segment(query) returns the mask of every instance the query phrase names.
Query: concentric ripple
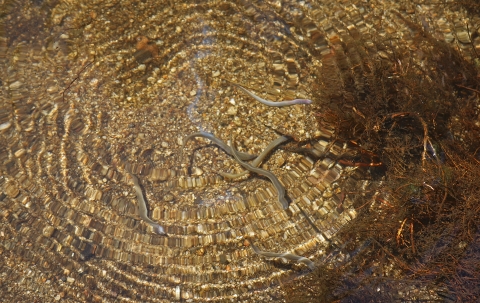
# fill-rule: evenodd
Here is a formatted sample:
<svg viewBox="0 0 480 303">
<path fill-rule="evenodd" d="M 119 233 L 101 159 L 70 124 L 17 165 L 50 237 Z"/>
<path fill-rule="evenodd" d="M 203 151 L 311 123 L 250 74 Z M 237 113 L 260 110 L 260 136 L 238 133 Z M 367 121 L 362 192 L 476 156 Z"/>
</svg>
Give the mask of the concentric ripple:
<svg viewBox="0 0 480 303">
<path fill-rule="evenodd" d="M 375 47 L 375 35 L 391 35 L 394 27 L 399 38 L 407 40 L 412 30 L 403 18 L 408 18 L 408 12 L 389 11 L 387 24 L 379 24 L 383 17 L 372 4 L 294 1 L 186 1 L 182 4 L 121 0 L 117 1 L 63 1 L 25 4 L 20 11 L 14 11 L 17 4 L 3 3 L 11 12 L 4 18 L 1 49 L 5 49 L 0 110 L 0 202 L 2 249 L 37 265 L 43 280 L 28 282 L 34 285 L 54 281 L 49 295 L 55 297 L 61 294 L 71 301 L 97 300 L 138 302 L 277 301 L 284 297 L 278 285 L 308 271 L 304 264 L 266 259 L 253 251 L 248 239 L 263 251 L 297 254 L 320 263 L 327 245 L 334 241 L 338 230 L 357 215 L 352 203 L 369 184 L 367 171 L 336 164 L 334 158 L 346 152 L 340 143 L 330 144 L 335 134 L 334 124 L 318 124 L 315 115 L 336 98 L 330 83 L 345 85 L 354 94 L 361 94 L 367 85 L 368 65 L 358 64 L 367 57 L 379 60 L 391 54 Z M 331 155 L 316 159 L 277 149 L 262 167 L 275 174 L 286 189 L 292 204 L 286 212 L 278 203 L 274 188 L 268 180 L 254 175 L 237 181 L 224 180 L 217 172 L 242 170 L 234 159 L 208 140 L 196 139 L 189 142 L 180 158 L 183 141 L 189 134 L 205 130 L 227 142 L 233 133 L 240 151 L 258 154 L 280 133 L 291 136 L 298 141 L 311 141 L 318 154 Z M 149 217 L 164 227 L 168 237 L 153 233 L 150 226 L 139 217 L 137 201 L 129 173 L 137 175 L 149 206 Z M 312 99 L 314 104 L 274 108 L 260 104 L 237 89 L 229 81 L 238 83 L 264 98 L 277 101 L 301 98 Z M 438 20 L 431 28 L 439 38 L 448 40 L 450 29 Z M 354 51 L 348 43 L 361 35 L 364 45 Z M 327 64 L 333 65 L 338 74 L 321 74 Z M 12 279 L 19 279 L 20 269 L 8 266 Z M 11 29 L 23 26 L 34 29 L 18 35 Z M 353 67 L 347 79 L 345 64 Z"/>
</svg>

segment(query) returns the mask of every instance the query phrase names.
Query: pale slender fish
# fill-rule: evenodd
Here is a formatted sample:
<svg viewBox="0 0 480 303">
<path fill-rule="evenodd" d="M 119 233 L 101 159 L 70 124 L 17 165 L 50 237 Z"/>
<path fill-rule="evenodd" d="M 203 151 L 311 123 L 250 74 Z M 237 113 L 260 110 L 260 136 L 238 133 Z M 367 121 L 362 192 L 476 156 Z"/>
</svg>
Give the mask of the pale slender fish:
<svg viewBox="0 0 480 303">
<path fill-rule="evenodd" d="M 309 269 L 314 270 L 316 267 L 314 262 L 307 258 L 293 254 L 289 253 L 281 253 L 267 252 L 259 250 L 252 242 L 253 241 L 249 241 L 249 242 L 253 249 L 255 253 L 256 253 L 265 257 L 280 258 L 285 258 L 285 259 L 303 263 L 307 265 Z"/>
<path fill-rule="evenodd" d="M 233 154 L 231 150 L 231 147 L 226 144 L 220 139 L 214 136 L 213 134 L 201 131 L 201 132 L 194 133 L 187 136 L 184 140 L 181 151 L 181 157 L 182 159 L 183 151 L 185 146 L 188 141 L 189 140 L 196 137 L 202 137 L 210 140 L 216 144 L 226 152 L 230 155 L 233 156 Z M 239 155 L 240 159 L 245 160 L 245 161 L 254 159 L 258 156 L 245 153 L 241 153 L 240 151 Z"/>
<path fill-rule="evenodd" d="M 279 145 L 289 140 L 290 138 L 286 136 L 281 136 L 276 139 L 269 144 L 262 152 L 259 156 L 252 161 L 252 166 L 256 167 L 260 166 L 259 165 L 270 152 Z M 219 172 L 219 174 L 226 178 L 231 179 L 239 178 L 240 177 L 244 176 L 250 172 L 247 170 L 236 174 L 221 172 Z"/>
<path fill-rule="evenodd" d="M 233 84 L 251 97 L 265 105 L 273 107 L 280 107 L 296 105 L 303 104 L 307 104 L 307 105 L 312 103 L 312 100 L 308 99 L 299 99 L 283 101 L 276 101 L 278 102 L 271 101 L 261 98 L 257 96 L 253 93 L 238 84 L 231 82 Z"/>
<path fill-rule="evenodd" d="M 231 140 L 231 148 L 234 157 L 238 163 L 246 169 L 250 171 L 266 177 L 270 179 L 274 186 L 277 192 L 278 196 L 278 202 L 282 205 L 283 209 L 288 209 L 289 204 L 285 196 L 286 195 L 285 188 L 281 184 L 278 179 L 273 173 L 263 169 L 255 167 L 241 160 L 235 148 L 234 147 L 233 140 Z"/>
<path fill-rule="evenodd" d="M 150 225 L 153 229 L 156 234 L 167 236 L 167 235 L 163 227 L 149 218 L 148 216 L 148 212 L 145 200 L 140 186 L 138 180 L 138 178 L 132 174 L 129 174 L 133 181 L 134 185 L 134 189 L 136 193 L 138 204 L 138 209 L 139 215 L 143 221 L 144 221 Z"/>
</svg>

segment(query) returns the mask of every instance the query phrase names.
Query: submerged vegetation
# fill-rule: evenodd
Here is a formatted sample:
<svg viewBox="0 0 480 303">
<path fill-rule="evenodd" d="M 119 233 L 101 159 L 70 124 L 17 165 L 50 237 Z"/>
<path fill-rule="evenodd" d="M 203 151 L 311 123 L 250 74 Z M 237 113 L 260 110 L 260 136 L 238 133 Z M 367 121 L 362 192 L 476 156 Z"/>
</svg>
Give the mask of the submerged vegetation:
<svg viewBox="0 0 480 303">
<path fill-rule="evenodd" d="M 365 199 L 355 207 L 360 213 L 359 218 L 341 232 L 340 237 L 345 246 L 332 248 L 330 256 L 315 274 L 288 288 L 291 293 L 289 302 L 378 302 L 407 301 L 472 302 L 480 297 L 480 185 L 480 74 L 474 63 L 465 61 L 451 46 L 434 38 L 420 25 L 410 23 L 411 30 L 416 33 L 413 43 L 417 50 L 392 45 L 389 40 L 377 41 L 377 48 L 384 49 L 388 56 L 380 59 L 362 51 L 362 43 L 342 37 L 345 42 L 338 47 L 343 53 L 324 58 L 322 74 L 326 75 L 315 90 L 323 93 L 325 99 L 334 99 L 328 110 L 318 114 L 318 124 L 334 124 L 339 134 L 338 139 L 362 148 L 357 158 L 348 160 L 353 165 L 371 170 L 373 178 L 381 185 L 373 192 L 365 193 Z M 352 62 L 356 55 L 361 57 L 359 68 L 341 69 L 343 62 Z M 478 5 L 470 4 L 471 12 L 478 12 Z M 332 75 L 341 80 L 332 84 Z M 472 62 L 479 62 L 478 54 Z M 479 35 L 475 29 L 470 35 Z"/>
</svg>

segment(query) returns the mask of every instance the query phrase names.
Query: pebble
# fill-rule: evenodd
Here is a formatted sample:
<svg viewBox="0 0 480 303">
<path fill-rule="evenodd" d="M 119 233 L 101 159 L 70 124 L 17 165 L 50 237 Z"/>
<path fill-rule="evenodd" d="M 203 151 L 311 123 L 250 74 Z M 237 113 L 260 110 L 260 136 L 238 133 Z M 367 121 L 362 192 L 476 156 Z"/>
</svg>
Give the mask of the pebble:
<svg viewBox="0 0 480 303">
<path fill-rule="evenodd" d="M 50 87 L 48 87 L 47 90 L 48 93 L 54 93 L 58 91 L 58 87 L 52 86 Z"/>
<path fill-rule="evenodd" d="M 237 114 L 237 108 L 234 106 L 232 106 L 228 108 L 227 113 L 229 115 L 233 116 Z"/>
<path fill-rule="evenodd" d="M 9 85 L 9 88 L 13 90 L 16 89 L 20 88 L 22 85 L 23 84 L 19 81 L 17 81 L 13 82 L 13 83 Z"/>
<path fill-rule="evenodd" d="M 0 130 L 8 129 L 12 124 L 9 120 L 8 122 L 6 122 L 2 124 L 0 124 Z"/>
<path fill-rule="evenodd" d="M 192 175 L 197 176 L 199 176 L 203 174 L 203 170 L 201 168 L 195 167 L 193 170 Z"/>
<path fill-rule="evenodd" d="M 238 117 L 234 117 L 234 121 L 233 121 L 235 125 L 240 126 L 242 126 L 243 122 Z"/>
<path fill-rule="evenodd" d="M 285 164 L 286 160 L 283 155 L 281 155 L 275 158 L 275 163 L 277 167 L 281 167 Z"/>
</svg>

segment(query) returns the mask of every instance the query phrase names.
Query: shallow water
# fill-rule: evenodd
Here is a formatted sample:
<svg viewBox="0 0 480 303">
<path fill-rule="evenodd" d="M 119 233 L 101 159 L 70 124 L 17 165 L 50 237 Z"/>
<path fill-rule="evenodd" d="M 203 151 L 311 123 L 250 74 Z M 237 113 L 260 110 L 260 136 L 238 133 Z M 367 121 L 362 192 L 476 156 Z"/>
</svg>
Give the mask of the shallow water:
<svg viewBox="0 0 480 303">
<path fill-rule="evenodd" d="M 270 180 L 254 175 L 234 181 L 222 179 L 217 172 L 241 171 L 235 159 L 206 139 L 189 140 L 181 154 L 185 137 L 199 131 L 209 132 L 226 142 L 233 136 L 238 150 L 257 155 L 280 134 L 290 135 L 296 141 L 333 142 L 336 124 L 317 120 L 326 106 L 351 97 L 353 102 L 368 93 L 369 60 L 395 62 L 395 52 L 377 43 L 380 39 L 391 39 L 393 45 L 417 51 L 415 37 L 423 32 L 448 43 L 473 63 L 472 46 L 479 48 L 479 37 L 471 44 L 465 28 L 448 20 L 463 20 L 465 15 L 432 5 L 415 6 L 394 1 L 257 1 L 203 1 L 171 5 L 168 1 L 84 1 L 39 1 L 26 3 L 4 2 L 1 38 L 0 142 L 1 231 L 4 273 L 17 283 L 3 291 L 18 301 L 36 296 L 41 300 L 166 302 L 181 301 L 281 301 L 286 299 L 281 284 L 307 272 L 306 266 L 283 260 L 269 260 L 256 254 L 245 239 L 251 239 L 261 250 L 280 253 L 291 252 L 321 263 L 338 230 L 358 215 L 354 205 L 360 194 L 344 194 L 354 188 L 374 186 L 366 169 L 342 166 L 327 157 L 319 160 L 277 148 L 261 167 L 274 173 L 286 189 L 291 203 L 288 210 L 282 209 Z M 128 172 L 138 177 L 148 204 L 150 218 L 164 227 L 169 237 L 154 234 L 150 226 L 138 216 L 138 202 Z M 302 98 L 313 100 L 312 104 L 277 108 L 264 106 L 235 87 L 231 82 L 240 84 L 266 100 L 278 101 Z M 333 155 L 345 152 L 339 142 Z"/>
</svg>

